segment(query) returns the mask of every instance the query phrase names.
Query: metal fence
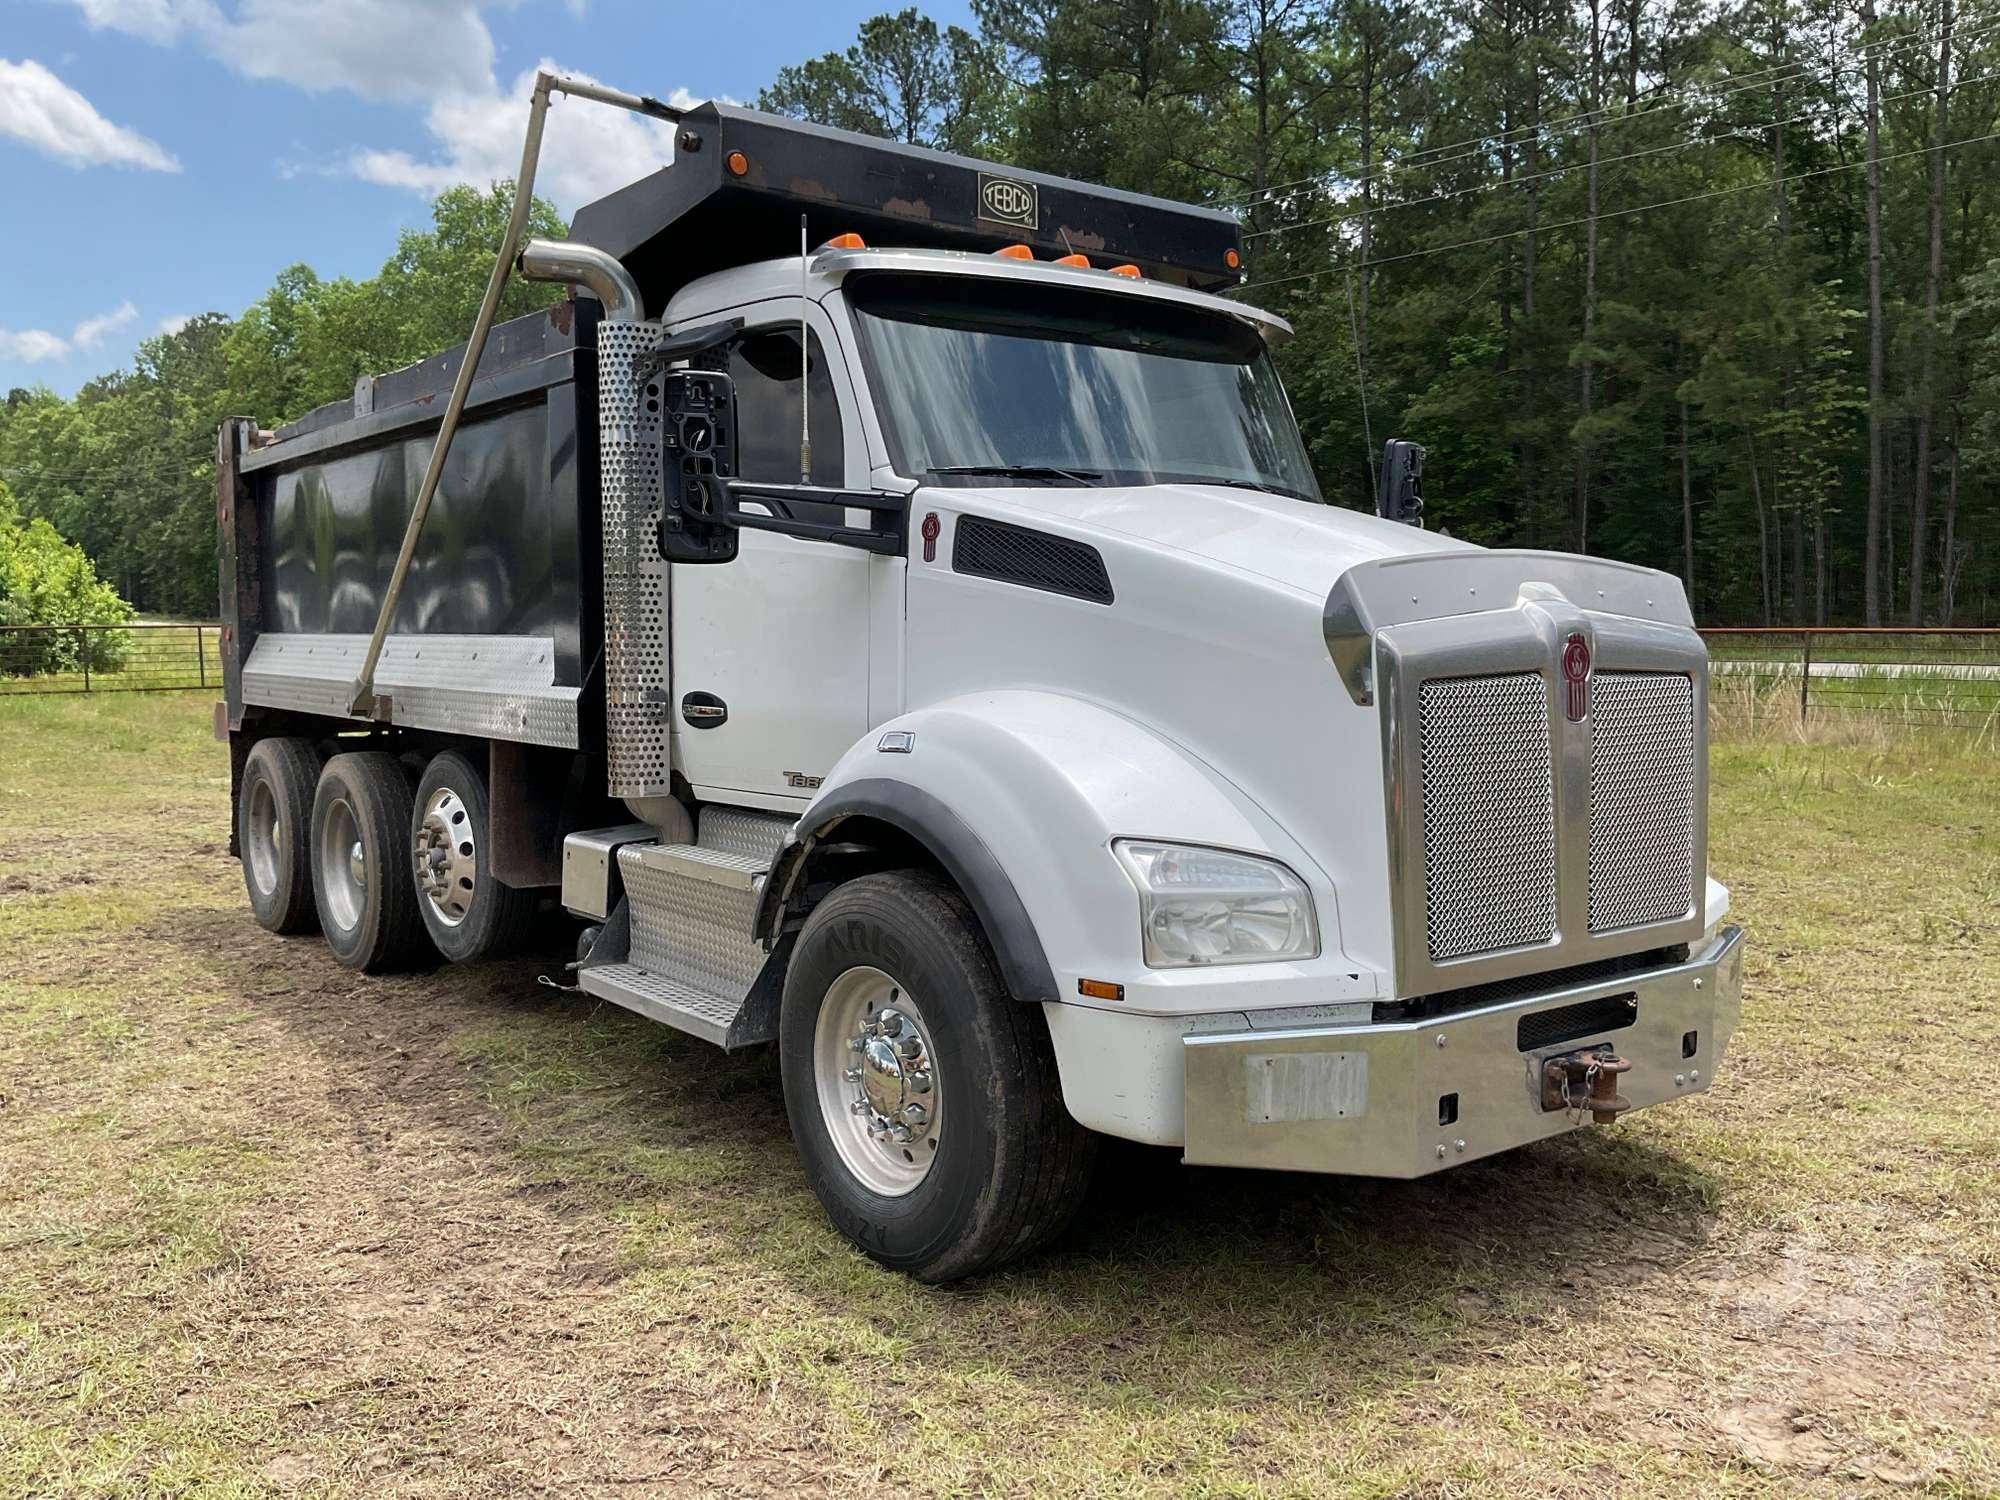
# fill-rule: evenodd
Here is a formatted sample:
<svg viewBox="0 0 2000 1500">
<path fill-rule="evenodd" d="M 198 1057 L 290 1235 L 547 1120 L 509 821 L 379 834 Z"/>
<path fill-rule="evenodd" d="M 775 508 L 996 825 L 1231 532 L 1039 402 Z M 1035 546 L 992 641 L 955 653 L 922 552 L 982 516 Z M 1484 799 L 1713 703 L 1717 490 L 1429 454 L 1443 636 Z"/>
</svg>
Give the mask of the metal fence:
<svg viewBox="0 0 2000 1500">
<path fill-rule="evenodd" d="M 1719 628 L 1702 630 L 1711 654 L 1711 697 L 1717 713 L 1727 717 L 1807 723 L 1823 718 L 1865 716 L 1879 721 L 1980 728 L 2000 716 L 2000 629 L 1889 628 L 1854 629 L 1830 628 Z"/>
<path fill-rule="evenodd" d="M 1827 716 L 1858 715 L 1911 724 L 1954 724 L 1975 728 L 2000 720 L 2000 629 L 1713 628 L 1702 631 L 1711 652 L 1713 701 L 1718 715 L 1739 719 L 1807 722 Z M 205 623 L 136 623 L 114 626 L 0 626 L 0 695 L 159 690 L 220 690 L 220 624 Z"/>
<path fill-rule="evenodd" d="M 86 693 L 119 691 L 220 689 L 221 681 L 219 649 L 220 626 L 212 623 L 134 623 L 114 626 L 0 625 L 0 694 Z"/>
</svg>

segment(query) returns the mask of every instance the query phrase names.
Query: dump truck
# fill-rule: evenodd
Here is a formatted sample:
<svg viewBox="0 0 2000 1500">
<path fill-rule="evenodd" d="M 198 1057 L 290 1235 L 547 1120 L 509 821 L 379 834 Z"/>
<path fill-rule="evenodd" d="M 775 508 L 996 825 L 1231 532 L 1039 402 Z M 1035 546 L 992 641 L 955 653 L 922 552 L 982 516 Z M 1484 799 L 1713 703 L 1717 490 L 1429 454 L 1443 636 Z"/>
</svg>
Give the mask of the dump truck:
<svg viewBox="0 0 2000 1500">
<path fill-rule="evenodd" d="M 274 430 L 232 418 L 218 434 L 218 518 L 233 842 L 256 920 L 274 933 L 320 933 L 339 962 L 369 973 L 488 958 L 572 924 L 563 983 L 728 1050 L 773 1043 L 801 1168 L 834 1224 L 878 1262 L 936 1282 L 983 1272 L 1047 1243 L 1076 1211 L 1102 1137 L 1176 1149 L 1192 1164 L 1415 1179 L 1708 1089 L 1739 1013 L 1743 938 L 1708 867 L 1707 656 L 1675 577 L 1585 555 L 1480 548 L 1421 526 L 1421 452 L 1391 444 L 1374 515 L 1327 503 L 1272 360 L 1290 327 L 1242 297 L 1240 221 L 1226 214 L 714 104 L 667 112 L 674 125 L 672 160 L 577 213 L 569 240 L 511 246 L 500 271 L 566 284 L 561 299 Z"/>
</svg>

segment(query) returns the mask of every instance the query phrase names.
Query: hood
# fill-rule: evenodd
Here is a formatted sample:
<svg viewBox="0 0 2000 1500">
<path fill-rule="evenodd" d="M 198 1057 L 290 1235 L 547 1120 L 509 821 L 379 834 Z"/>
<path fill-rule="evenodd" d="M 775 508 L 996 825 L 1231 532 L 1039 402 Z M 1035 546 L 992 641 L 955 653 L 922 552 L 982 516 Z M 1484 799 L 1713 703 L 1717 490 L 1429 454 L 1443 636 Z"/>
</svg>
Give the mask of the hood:
<svg viewBox="0 0 2000 1500">
<path fill-rule="evenodd" d="M 1231 487 L 1193 484 L 1155 484 L 1146 486 L 926 488 L 918 500 L 954 510 L 967 506 L 1000 519 L 1043 516 L 1182 552 L 1269 579 L 1321 600 L 1344 571 L 1360 563 L 1419 554 L 1477 549 L 1471 544 L 1347 509 Z"/>
</svg>

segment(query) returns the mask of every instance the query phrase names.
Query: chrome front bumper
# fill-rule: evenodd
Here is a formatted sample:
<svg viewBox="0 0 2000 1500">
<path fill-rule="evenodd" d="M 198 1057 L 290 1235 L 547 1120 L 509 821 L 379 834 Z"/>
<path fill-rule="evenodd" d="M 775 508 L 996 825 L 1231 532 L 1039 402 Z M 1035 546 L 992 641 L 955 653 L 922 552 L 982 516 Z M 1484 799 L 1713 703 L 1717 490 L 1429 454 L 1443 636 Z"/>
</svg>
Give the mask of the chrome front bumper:
<svg viewBox="0 0 2000 1500">
<path fill-rule="evenodd" d="M 1188 1035 L 1184 1041 L 1186 1162 L 1410 1179 L 1574 1129 L 1591 1117 L 1543 1106 L 1542 1073 L 1547 1058 L 1605 1045 L 1632 1063 L 1619 1089 L 1636 1109 L 1706 1090 L 1740 1014 L 1743 942 L 1742 929 L 1728 925 L 1681 964 L 1545 992 L 1419 1023 Z"/>
</svg>

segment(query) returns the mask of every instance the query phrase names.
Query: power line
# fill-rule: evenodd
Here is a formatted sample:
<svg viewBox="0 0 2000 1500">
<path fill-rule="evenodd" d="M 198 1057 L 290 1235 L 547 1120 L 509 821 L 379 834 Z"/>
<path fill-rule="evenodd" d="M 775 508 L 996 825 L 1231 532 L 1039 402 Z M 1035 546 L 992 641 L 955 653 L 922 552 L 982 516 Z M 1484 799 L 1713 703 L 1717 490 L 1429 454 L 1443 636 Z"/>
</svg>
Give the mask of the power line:
<svg viewBox="0 0 2000 1500">
<path fill-rule="evenodd" d="M 1276 226 L 1242 236 L 1245 242 L 1310 228 L 1330 226 L 1360 218 L 1526 184 L 1586 168 L 1589 164 L 1580 160 L 1521 177 L 1478 183 L 1413 199 L 1393 201 L 1310 220 Z M 1816 108 L 1794 116 L 1728 131 L 1715 136 L 1695 137 L 1604 159 L 1597 164 L 1602 168 L 1657 155 L 1755 137 L 1763 131 L 1816 118 L 1820 111 Z M 1923 87 L 1878 99 L 1878 107 L 1910 98 L 1935 95 L 1934 87 Z M 2000 69 L 1959 79 L 1950 84 L 1948 91 L 2000 77 Z"/>
<path fill-rule="evenodd" d="M 1359 172 L 1345 172 L 1335 169 L 1214 200 L 1221 207 L 1241 202 L 1253 207 L 1286 189 L 1323 184 L 1336 175 L 1356 184 L 1420 167 L 1433 169 L 1453 165 L 1482 153 L 1484 147 L 1524 144 L 1530 136 L 1569 132 L 1588 125 L 1596 112 L 1589 112 L 1426 148 Z M 1754 88 L 1768 88 L 1809 78 L 1829 82 L 1845 71 L 1836 60 L 1832 74 L 1821 77 L 1818 60 L 1778 65 L 1730 79 L 1732 86 L 1713 93 L 1709 84 L 1695 83 L 1673 86 L 1643 108 L 1616 115 L 1604 115 L 1601 124 L 1609 126 L 1644 118 L 1681 101 L 1681 96 L 1703 96 L 1715 103 Z M 1864 45 L 1843 55 L 1844 62 L 1864 57 L 1878 45 L 1891 51 L 1937 40 L 1943 35 L 1941 26 Z M 1954 27 L 1954 39 L 1966 41 L 2000 29 L 2000 19 L 1970 28 Z M 1445 160 L 1427 159 L 1461 148 L 1472 148 Z M 1762 79 L 1762 75 L 1794 69 L 1790 77 Z"/>
<path fill-rule="evenodd" d="M 1600 220 L 1624 217 L 1651 210 L 1718 198 L 1867 167 L 1867 159 L 1808 171 L 1616 210 L 1605 211 L 1595 216 Z M 1493 244 L 1532 233 L 1545 233 L 1589 223 L 1589 215 L 1519 229 L 1369 260 L 1368 269 L 1455 250 Z M 2000 130 L 1944 143 L 1942 147 L 1926 146 L 1876 157 L 1880 163 L 1929 154 L 1938 148 L 1947 151 L 1962 146 L 2000 139 Z M 1309 279 L 1350 268 L 1333 266 L 1245 284 L 1234 291 L 1242 292 Z"/>
</svg>

